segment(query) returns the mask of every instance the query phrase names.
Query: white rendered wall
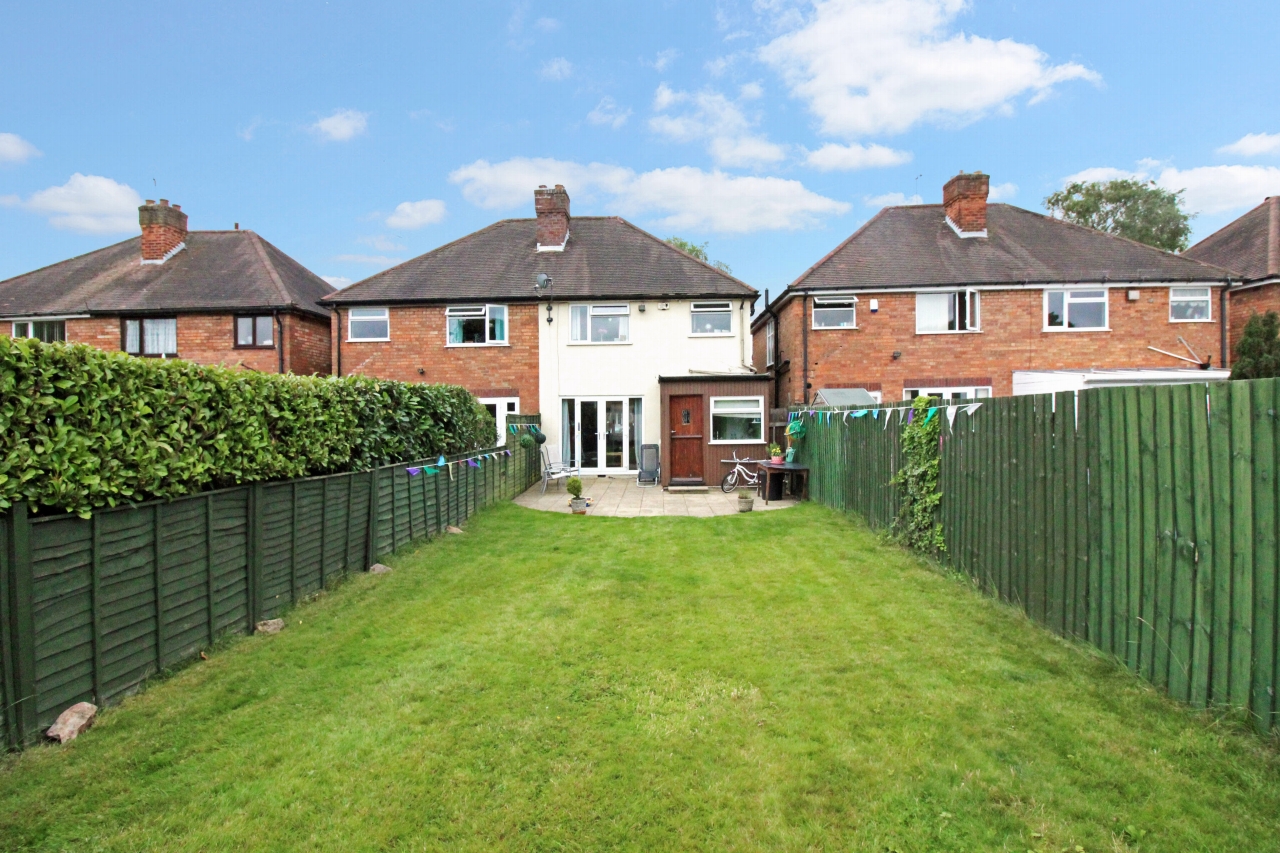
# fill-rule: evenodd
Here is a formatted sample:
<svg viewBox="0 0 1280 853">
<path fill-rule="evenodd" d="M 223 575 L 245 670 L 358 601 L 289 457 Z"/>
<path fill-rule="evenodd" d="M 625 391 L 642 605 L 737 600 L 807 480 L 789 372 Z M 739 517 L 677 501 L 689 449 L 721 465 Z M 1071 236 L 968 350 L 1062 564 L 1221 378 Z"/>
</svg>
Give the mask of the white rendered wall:
<svg viewBox="0 0 1280 853">
<path fill-rule="evenodd" d="M 623 304 L 619 301 L 552 302 L 552 324 L 546 324 L 546 304 L 539 306 L 539 370 L 542 429 L 548 436 L 547 444 L 553 459 L 560 460 L 562 399 L 566 397 L 643 397 L 643 443 L 660 444 L 661 404 L 658 376 L 694 375 L 692 371 L 708 373 L 750 373 L 751 349 L 749 335 L 750 300 L 732 299 L 732 333 L 724 336 L 692 336 L 691 301 L 668 301 L 669 308 L 662 310 L 660 301 L 630 302 L 628 344 L 598 344 L 570 343 L 570 304 Z"/>
</svg>

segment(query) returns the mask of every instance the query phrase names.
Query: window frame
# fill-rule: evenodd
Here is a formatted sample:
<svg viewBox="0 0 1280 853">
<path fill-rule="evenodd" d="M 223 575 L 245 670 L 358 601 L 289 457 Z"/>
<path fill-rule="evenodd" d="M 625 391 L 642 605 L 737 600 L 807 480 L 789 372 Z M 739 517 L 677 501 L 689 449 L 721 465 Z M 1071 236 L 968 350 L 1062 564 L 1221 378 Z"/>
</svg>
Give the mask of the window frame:
<svg viewBox="0 0 1280 853">
<path fill-rule="evenodd" d="M 569 340 L 569 346 L 618 346 L 631 344 L 629 319 L 631 311 L 631 303 L 606 302 L 608 303 L 575 303 L 570 305 Z M 611 341 L 599 341 L 591 339 L 591 319 L 595 316 L 621 316 L 626 318 L 624 339 Z M 585 309 L 587 313 L 587 340 L 574 338 L 577 332 L 577 321 L 574 315 L 577 309 Z"/>
<path fill-rule="evenodd" d="M 1171 287 L 1169 289 L 1169 323 L 1213 323 L 1213 287 Z M 1176 291 L 1204 291 L 1203 301 L 1206 306 L 1206 318 L 1181 319 L 1173 317 L 1173 308 L 1175 300 L 1174 295 Z M 1198 297 L 1194 299 L 1183 299 L 1184 303 L 1193 301 L 1198 302 L 1202 299 Z"/>
<path fill-rule="evenodd" d="M 930 291 L 917 291 L 916 296 L 915 334 L 920 335 L 948 335 L 981 333 L 981 299 L 978 290 L 973 288 Z M 953 301 L 953 306 L 961 294 L 965 295 L 967 328 L 959 329 L 926 330 L 920 329 L 920 297 L 925 296 L 949 296 Z M 954 314 L 959 318 L 958 305 Z"/>
<path fill-rule="evenodd" d="M 969 402 L 991 399 L 993 395 L 993 386 L 951 386 L 929 387 L 903 387 L 903 400 L 914 400 L 910 393 L 915 391 L 917 396 L 939 396 L 945 393 L 967 392 L 971 395 L 962 399 Z M 943 398 L 943 405 L 961 403 L 949 398 Z"/>
<path fill-rule="evenodd" d="M 840 297 L 830 296 L 826 297 L 814 297 L 810 308 L 811 320 L 811 330 L 855 330 L 859 328 L 857 320 L 857 306 L 858 300 L 856 296 Z M 847 326 L 835 325 L 830 326 L 817 324 L 818 310 L 847 310 L 852 310 L 852 324 Z"/>
<path fill-rule="evenodd" d="M 347 319 L 346 342 L 385 342 L 391 340 L 390 329 L 390 313 L 388 307 L 352 307 L 347 310 Z M 386 337 L 353 337 L 351 330 L 351 325 L 357 312 L 372 312 L 374 311 L 381 312 L 381 317 L 374 317 L 368 316 L 357 318 L 363 321 L 379 319 L 385 320 L 387 327 Z"/>
<path fill-rule="evenodd" d="M 1043 292 L 1042 305 L 1042 331 L 1056 333 L 1068 332 L 1073 333 L 1110 332 L 1110 309 L 1109 305 L 1111 289 L 1105 286 L 1095 287 L 1045 288 Z M 1100 303 L 1103 307 L 1103 322 L 1102 326 L 1082 327 L 1070 327 L 1070 307 L 1072 303 L 1095 304 Z M 1049 323 L 1049 308 L 1050 294 L 1063 293 L 1063 325 L 1052 327 Z M 1071 299 L 1073 293 L 1090 293 L 1099 291 L 1103 294 L 1101 298 L 1094 297 Z"/>
<path fill-rule="evenodd" d="M 766 367 L 770 367 L 775 365 L 777 360 L 776 345 L 776 320 L 771 316 L 766 323 Z"/>
<path fill-rule="evenodd" d="M 447 306 L 445 310 L 446 327 L 445 332 L 446 348 L 473 347 L 510 346 L 509 310 L 506 304 L 484 303 Z M 453 318 L 475 319 L 482 318 L 484 324 L 485 342 L 451 342 L 450 325 Z M 490 337 L 494 309 L 501 310 L 504 337 L 499 340 Z"/>
<path fill-rule="evenodd" d="M 269 314 L 257 314 L 253 315 L 234 315 L 233 320 L 233 348 L 247 350 L 251 349 L 270 350 L 276 349 L 276 339 L 278 332 L 275 315 Z M 239 323 L 243 320 L 250 320 L 253 325 L 253 344 L 239 344 Z M 259 342 L 258 333 L 258 320 L 266 317 L 270 322 L 272 337 L 270 343 L 264 344 Z"/>
<path fill-rule="evenodd" d="M 28 319 L 11 321 L 11 337 L 17 339 L 31 339 L 40 340 L 45 343 L 66 342 L 66 332 L 65 319 L 46 319 L 30 318 Z M 46 341 L 35 333 L 36 324 L 61 324 L 61 334 L 52 341 Z M 22 334 L 18 333 L 18 325 L 26 326 L 26 331 Z"/>
<path fill-rule="evenodd" d="M 715 300 L 713 301 L 694 301 L 690 303 L 690 337 L 733 337 L 733 306 L 731 300 Z M 725 331 L 705 332 L 696 331 L 696 319 L 699 314 L 727 314 L 729 321 L 729 329 Z"/>
<path fill-rule="evenodd" d="M 143 358 L 174 358 L 179 357 L 178 352 L 177 317 L 173 316 L 138 316 L 121 318 L 121 351 L 133 356 Z M 153 353 L 145 352 L 146 326 L 147 322 L 162 322 L 164 321 L 172 321 L 174 325 L 174 351 L 169 353 Z M 138 352 L 130 352 L 127 347 L 128 341 L 128 323 L 137 323 L 139 347 Z"/>
<path fill-rule="evenodd" d="M 761 395 L 735 395 L 731 396 L 711 396 L 709 403 L 708 445 L 716 445 L 767 444 L 767 412 L 765 408 L 765 398 Z M 755 440 L 749 439 L 715 439 L 716 402 L 730 400 L 751 400 L 757 403 L 758 408 L 751 410 L 743 409 L 730 411 L 723 414 L 736 414 L 749 412 L 758 412 L 760 417 L 760 438 Z"/>
</svg>

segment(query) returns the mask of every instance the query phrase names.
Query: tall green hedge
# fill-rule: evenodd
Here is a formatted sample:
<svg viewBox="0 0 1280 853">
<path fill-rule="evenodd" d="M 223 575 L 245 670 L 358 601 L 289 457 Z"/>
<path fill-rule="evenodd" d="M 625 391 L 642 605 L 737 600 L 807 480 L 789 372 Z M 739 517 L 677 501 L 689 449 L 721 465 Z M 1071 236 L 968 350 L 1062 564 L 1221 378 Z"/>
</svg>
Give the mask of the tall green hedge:
<svg viewBox="0 0 1280 853">
<path fill-rule="evenodd" d="M 345 378 L 282 376 L 184 362 L 143 359 L 88 347 L 0 337 L 0 510 L 25 500 L 32 509 L 55 508 L 87 515 L 93 508 L 152 498 L 165 498 L 236 484 L 372 468 L 379 465 L 469 450 L 493 444 L 494 420 L 466 390 L 455 386 L 412 384 L 358 377 Z"/>
</svg>

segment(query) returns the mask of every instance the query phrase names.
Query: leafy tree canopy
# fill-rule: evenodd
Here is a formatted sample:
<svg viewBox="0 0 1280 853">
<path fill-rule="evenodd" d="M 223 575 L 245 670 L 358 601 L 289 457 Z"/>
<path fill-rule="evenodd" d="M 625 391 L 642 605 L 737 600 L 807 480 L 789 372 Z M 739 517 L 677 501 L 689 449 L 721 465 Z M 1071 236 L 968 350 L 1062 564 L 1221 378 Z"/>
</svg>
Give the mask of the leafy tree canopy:
<svg viewBox="0 0 1280 853">
<path fill-rule="evenodd" d="M 1232 369 L 1231 379 L 1256 379 L 1280 377 L 1280 316 L 1274 311 L 1269 311 L 1264 314 L 1254 314 L 1247 322 L 1235 350 L 1236 359 Z"/>
<path fill-rule="evenodd" d="M 713 261 L 709 259 L 707 251 L 708 242 L 697 244 L 677 236 L 669 236 L 664 242 L 704 262 L 708 263 L 727 274 L 732 274 L 731 267 L 725 262 L 718 260 Z"/>
<path fill-rule="evenodd" d="M 1168 251 L 1181 252 L 1189 246 L 1191 215 L 1183 210 L 1182 190 L 1174 192 L 1159 187 L 1152 181 L 1120 179 L 1103 182 L 1074 182 L 1044 199 L 1045 208 L 1053 214 L 1070 222 L 1123 237 Z"/>
</svg>

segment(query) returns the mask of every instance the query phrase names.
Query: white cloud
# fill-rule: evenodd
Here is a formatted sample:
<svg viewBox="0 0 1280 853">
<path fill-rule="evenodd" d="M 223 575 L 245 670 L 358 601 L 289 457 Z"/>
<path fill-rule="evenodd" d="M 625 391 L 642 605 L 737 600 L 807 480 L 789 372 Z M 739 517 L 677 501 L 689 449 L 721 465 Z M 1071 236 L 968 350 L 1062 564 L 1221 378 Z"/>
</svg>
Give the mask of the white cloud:
<svg viewBox="0 0 1280 853">
<path fill-rule="evenodd" d="M 429 199 L 412 202 L 403 202 L 397 205 L 392 214 L 386 218 L 385 222 L 388 227 L 405 230 L 416 229 L 442 221 L 446 214 L 446 206 L 443 200 Z"/>
<path fill-rule="evenodd" d="M 559 30 L 561 26 L 561 22 L 554 18 L 548 17 L 542 17 L 535 20 L 534 27 L 544 33 L 551 33 Z"/>
<path fill-rule="evenodd" d="M 913 156 L 910 152 L 897 150 L 875 144 L 864 146 L 856 143 L 847 145 L 828 143 L 817 150 L 808 153 L 805 161 L 807 165 L 823 171 L 844 170 L 853 170 L 866 168 L 895 166 L 910 162 Z"/>
<path fill-rule="evenodd" d="M 571 76 L 573 68 L 571 63 L 566 59 L 562 57 L 558 57 L 547 61 L 541 66 L 540 75 L 545 80 L 559 81 L 567 79 Z"/>
<path fill-rule="evenodd" d="M 367 128 L 368 113 L 348 109 L 336 111 L 331 115 L 318 121 L 311 126 L 312 130 L 321 136 L 332 141 L 346 141 L 364 133 Z"/>
<path fill-rule="evenodd" d="M 661 83 L 655 94 L 654 109 L 660 113 L 649 120 L 649 127 L 656 133 L 676 142 L 704 142 L 717 165 L 734 167 L 755 166 L 782 161 L 786 156 L 785 148 L 751 132 L 755 122 L 749 120 L 738 105 L 721 94 L 708 90 L 697 93 L 678 92 Z M 675 106 L 687 106 L 686 110 L 677 115 L 665 114 Z"/>
<path fill-rule="evenodd" d="M 621 128 L 626 122 L 633 112 L 630 108 L 623 109 L 618 106 L 612 97 L 605 96 L 587 116 L 587 121 L 594 125 L 604 125 L 616 130 Z"/>
<path fill-rule="evenodd" d="M 823 217 L 847 213 L 849 204 L 812 193 L 799 182 L 772 177 L 746 177 L 688 167 L 660 169 L 638 174 L 627 168 L 596 163 L 586 164 L 548 159 L 517 158 L 492 164 L 482 159 L 453 171 L 448 179 L 462 187 L 463 196 L 476 205 L 488 208 L 511 208 L 530 205 L 533 188 L 542 185 L 564 184 L 574 196 L 587 199 L 600 198 L 627 216 L 646 218 L 661 228 L 740 233 L 768 230 L 789 230 L 817 225 Z"/>
<path fill-rule="evenodd" d="M 4 206 L 6 207 L 19 205 L 21 201 L 20 197 L 16 195 L 8 194 L 6 195 L 0 195 L 0 206 Z"/>
<path fill-rule="evenodd" d="M 1226 153 L 1249 157 L 1264 155 L 1280 154 L 1280 134 L 1250 133 L 1235 142 L 1217 149 L 1219 153 Z M 4 159 L 0 155 L 0 160 Z"/>
<path fill-rule="evenodd" d="M 751 82 L 740 86 L 739 97 L 743 100 L 755 100 L 763 97 L 764 91 L 762 86 L 757 82 Z"/>
<path fill-rule="evenodd" d="M 1185 190 L 1183 197 L 1185 209 L 1194 214 L 1215 214 L 1251 208 L 1262 202 L 1267 196 L 1280 195 L 1280 167 L 1234 165 L 1206 166 L 1181 169 L 1165 165 L 1158 173 L 1147 169 L 1160 166 L 1159 161 L 1143 160 L 1138 170 L 1127 170 L 1110 167 L 1099 167 L 1082 170 L 1063 179 L 1064 186 L 1075 181 L 1086 182 L 1122 179 L 1153 180 L 1160 187 L 1175 192 Z"/>
<path fill-rule="evenodd" d="M 332 286 L 338 289 L 344 288 L 352 283 L 352 279 L 344 276 L 320 276 L 323 280 Z"/>
<path fill-rule="evenodd" d="M 402 251 L 406 249 L 406 246 L 398 244 L 384 235 L 373 235 L 358 237 L 357 242 L 367 245 L 376 250 L 385 252 L 390 251 Z"/>
<path fill-rule="evenodd" d="M 1036 46 L 1005 39 L 997 41 L 952 30 L 953 21 L 967 6 L 966 0 L 818 0 L 806 23 L 763 46 L 758 55 L 781 73 L 794 95 L 807 103 L 824 133 L 849 138 L 868 134 L 902 132 L 922 121 L 968 121 L 995 111 L 1009 111 L 1016 97 L 1029 94 L 1033 103 L 1047 96 L 1055 84 L 1074 79 L 1100 81 L 1098 74 L 1076 63 L 1053 65 Z"/>
<path fill-rule="evenodd" d="M 1009 182 L 989 187 L 989 201 L 1003 201 L 1015 197 L 1018 191 L 1018 186 L 1014 183 Z"/>
<path fill-rule="evenodd" d="M 344 254 L 336 255 L 334 260 L 340 262 L 363 264 L 384 267 L 392 266 L 401 262 L 401 258 L 382 255 Z"/>
<path fill-rule="evenodd" d="M 652 62 L 644 63 L 652 66 L 656 71 L 661 72 L 665 71 L 680 54 L 678 50 L 674 48 L 670 48 L 659 52 Z"/>
<path fill-rule="evenodd" d="M 64 185 L 48 188 L 35 193 L 21 206 L 47 217 L 55 228 L 94 234 L 138 231 L 138 208 L 144 200 L 130 187 L 105 177 L 74 173 Z"/>
<path fill-rule="evenodd" d="M 917 194 L 908 197 L 902 192 L 892 192 L 864 198 L 864 203 L 871 207 L 883 207 L 909 205 L 918 205 L 923 203 L 922 197 Z"/>
<path fill-rule="evenodd" d="M 16 134 L 7 133 L 0 133 L 0 163 L 22 163 L 33 157 L 42 155 L 35 146 Z"/>
</svg>

